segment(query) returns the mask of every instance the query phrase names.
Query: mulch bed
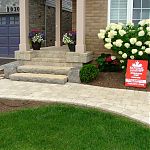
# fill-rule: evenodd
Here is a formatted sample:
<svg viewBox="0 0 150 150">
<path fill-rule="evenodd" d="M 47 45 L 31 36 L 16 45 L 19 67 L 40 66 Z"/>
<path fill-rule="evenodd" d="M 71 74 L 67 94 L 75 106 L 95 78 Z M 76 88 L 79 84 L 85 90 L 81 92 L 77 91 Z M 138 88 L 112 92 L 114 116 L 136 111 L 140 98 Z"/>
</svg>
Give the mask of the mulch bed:
<svg viewBox="0 0 150 150">
<path fill-rule="evenodd" d="M 122 72 L 101 72 L 97 78 L 97 79 L 90 83 L 89 84 L 91 85 L 103 87 L 115 88 L 120 89 L 138 90 L 139 91 L 150 91 L 150 84 L 148 84 L 146 89 L 139 88 L 129 87 L 125 87 L 124 84 L 125 78 L 125 74 Z"/>
<path fill-rule="evenodd" d="M 50 104 L 50 103 L 43 102 L 33 101 L 26 101 L 12 100 L 0 100 L 0 113 L 5 112 L 13 111 L 22 109 L 27 108 L 36 108 L 42 106 L 46 106 Z"/>
</svg>

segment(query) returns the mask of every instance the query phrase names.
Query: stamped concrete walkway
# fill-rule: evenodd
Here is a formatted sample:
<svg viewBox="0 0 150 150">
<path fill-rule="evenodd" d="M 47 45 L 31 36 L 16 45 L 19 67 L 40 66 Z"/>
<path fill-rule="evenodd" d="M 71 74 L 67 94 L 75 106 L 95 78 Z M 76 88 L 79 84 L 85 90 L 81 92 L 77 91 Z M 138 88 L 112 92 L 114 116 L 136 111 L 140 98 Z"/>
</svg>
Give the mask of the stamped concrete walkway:
<svg viewBox="0 0 150 150">
<path fill-rule="evenodd" d="M 9 99 L 14 100 L 12 99 L 27 100 L 45 101 L 58 102 L 69 103 L 74 104 L 85 105 L 103 109 L 106 110 L 111 111 L 128 116 L 146 123 L 150 124 L 150 92 L 132 91 L 131 90 L 117 89 L 99 87 L 86 85 L 70 83 L 68 83 L 64 85 L 46 84 L 42 83 L 37 83 L 12 81 L 5 79 L 1 79 L 0 82 L 0 98 Z"/>
</svg>

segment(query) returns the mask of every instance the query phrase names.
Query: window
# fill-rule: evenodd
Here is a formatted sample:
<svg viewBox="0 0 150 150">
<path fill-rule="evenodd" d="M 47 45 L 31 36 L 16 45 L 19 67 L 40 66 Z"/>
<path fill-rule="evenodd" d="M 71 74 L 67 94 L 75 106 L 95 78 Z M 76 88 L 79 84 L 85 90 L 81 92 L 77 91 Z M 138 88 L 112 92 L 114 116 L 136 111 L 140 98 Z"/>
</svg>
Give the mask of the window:
<svg viewBox="0 0 150 150">
<path fill-rule="evenodd" d="M 19 24 L 19 17 L 17 16 L 11 16 L 10 19 L 10 23 L 11 25 L 18 24 Z"/>
<path fill-rule="evenodd" d="M 109 0 L 109 18 L 108 22 L 111 23 L 115 23 L 120 22 L 125 23 L 129 21 L 131 21 L 135 23 L 136 24 L 141 20 L 150 18 L 150 0 Z"/>
<path fill-rule="evenodd" d="M 7 21 L 6 23 L 6 17 L 0 17 L 0 25 L 6 25 Z"/>
</svg>

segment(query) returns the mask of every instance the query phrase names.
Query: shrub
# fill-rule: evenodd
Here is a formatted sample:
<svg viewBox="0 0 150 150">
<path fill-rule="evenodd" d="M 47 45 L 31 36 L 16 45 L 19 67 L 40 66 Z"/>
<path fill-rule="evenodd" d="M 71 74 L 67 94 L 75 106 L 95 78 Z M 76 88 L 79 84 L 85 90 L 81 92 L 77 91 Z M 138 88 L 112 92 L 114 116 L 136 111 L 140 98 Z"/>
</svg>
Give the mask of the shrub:
<svg viewBox="0 0 150 150">
<path fill-rule="evenodd" d="M 116 53 L 120 55 L 120 61 L 122 65 L 122 69 L 126 68 L 128 58 L 129 59 L 131 59 L 148 60 L 150 64 L 150 19 L 148 20 L 143 20 L 138 23 L 138 25 L 134 25 L 133 23 L 129 23 L 125 25 L 121 23 L 115 24 L 116 23 L 112 23 L 106 27 L 106 30 L 100 30 L 100 33 L 98 33 L 98 37 L 104 41 L 104 46 L 106 49 L 110 49 L 114 51 Z"/>
<path fill-rule="evenodd" d="M 98 75 L 99 73 L 98 67 L 97 69 L 96 66 L 92 64 L 86 64 L 88 65 L 84 65 L 81 69 L 80 72 L 80 76 L 81 82 L 86 83 L 93 81 Z"/>
<path fill-rule="evenodd" d="M 111 54 L 106 54 L 102 53 L 96 60 L 96 61 L 98 64 L 99 71 L 108 72 L 117 72 L 122 70 L 120 64 L 119 60 L 115 57 L 117 56 L 111 56 Z"/>
</svg>

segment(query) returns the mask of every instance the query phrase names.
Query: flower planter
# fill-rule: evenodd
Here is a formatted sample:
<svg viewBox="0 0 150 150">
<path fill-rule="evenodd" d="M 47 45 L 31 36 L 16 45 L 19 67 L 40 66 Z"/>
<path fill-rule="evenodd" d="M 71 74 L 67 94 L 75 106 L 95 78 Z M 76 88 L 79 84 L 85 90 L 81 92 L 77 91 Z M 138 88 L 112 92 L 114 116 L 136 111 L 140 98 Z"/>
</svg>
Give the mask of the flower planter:
<svg viewBox="0 0 150 150">
<path fill-rule="evenodd" d="M 68 47 L 71 52 L 75 52 L 75 44 L 68 44 Z"/>
<path fill-rule="evenodd" d="M 41 47 L 41 43 L 37 42 L 33 43 L 35 42 L 32 42 L 32 46 L 33 50 L 40 50 Z"/>
</svg>

